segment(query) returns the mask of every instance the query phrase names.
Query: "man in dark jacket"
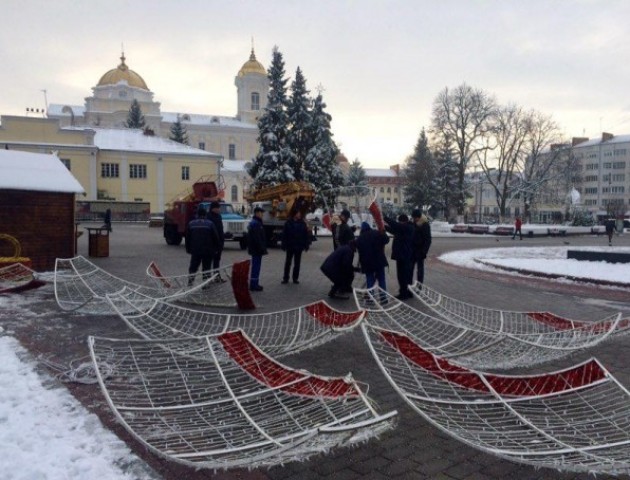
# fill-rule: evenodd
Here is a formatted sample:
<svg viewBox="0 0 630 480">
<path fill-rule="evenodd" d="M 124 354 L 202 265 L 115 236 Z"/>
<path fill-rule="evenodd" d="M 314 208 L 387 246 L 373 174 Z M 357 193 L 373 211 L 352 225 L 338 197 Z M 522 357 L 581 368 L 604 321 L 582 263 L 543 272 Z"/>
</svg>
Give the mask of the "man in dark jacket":
<svg viewBox="0 0 630 480">
<path fill-rule="evenodd" d="M 356 241 L 356 245 L 359 256 L 359 261 L 361 265 L 361 271 L 365 274 L 366 278 L 367 288 L 372 288 L 377 281 L 382 290 L 386 290 L 385 269 L 388 264 L 384 250 L 385 245 L 389 242 L 389 238 L 385 232 L 380 232 L 371 228 L 367 222 L 361 223 L 361 231 Z"/>
<path fill-rule="evenodd" d="M 605 222 L 605 230 L 608 237 L 609 242 L 609 246 L 613 246 L 612 245 L 613 232 L 617 230 L 616 223 L 613 217 L 609 217 Z"/>
<path fill-rule="evenodd" d="M 294 284 L 299 284 L 299 277 L 302 252 L 309 249 L 311 240 L 307 225 L 303 219 L 300 211 L 296 211 L 293 217 L 286 221 L 283 230 L 281 246 L 286 253 L 282 284 L 288 284 L 292 261 L 294 260 L 292 279 Z"/>
<path fill-rule="evenodd" d="M 257 206 L 254 210 L 254 215 L 248 227 L 248 236 L 247 240 L 248 248 L 248 252 L 251 258 L 250 291 L 262 291 L 263 287 L 259 283 L 262 259 L 262 255 L 267 255 L 266 241 L 262 218 L 265 209 Z"/>
<path fill-rule="evenodd" d="M 413 279 L 413 268 L 417 267 L 417 280 L 420 284 L 424 282 L 424 261 L 426 258 L 432 241 L 430 225 L 426 216 L 422 214 L 420 210 L 418 209 L 413 211 L 412 216 L 415 226 L 413 238 L 414 260 L 414 264 L 411 273 Z"/>
<path fill-rule="evenodd" d="M 222 218 L 220 212 L 220 203 L 216 201 L 213 201 L 210 206 L 209 220 L 212 221 L 215 226 L 216 227 L 219 239 L 219 244 L 216 252 L 213 258 L 213 269 L 217 269 L 220 267 L 220 263 L 222 251 L 224 247 L 225 238 Z"/>
<path fill-rule="evenodd" d="M 353 240 L 347 244 L 340 246 L 329 255 L 320 267 L 321 271 L 334 283 L 327 295 L 331 298 L 349 299 L 349 296 L 339 294 L 345 290 L 350 290 L 354 276 L 354 270 L 353 263 L 355 248 L 355 241 Z"/>
<path fill-rule="evenodd" d="M 403 300 L 413 297 L 408 287 L 412 282 L 414 263 L 413 244 L 414 225 L 410 223 L 407 215 L 402 214 L 398 216 L 398 221 L 386 216 L 384 218 L 386 231 L 394 235 L 391 258 L 396 261 L 397 277 L 399 285 L 399 293 L 396 298 Z"/>
<path fill-rule="evenodd" d="M 346 209 L 341 211 L 339 216 L 340 222 L 335 231 L 337 240 L 337 244 L 338 246 L 347 244 L 355 238 L 353 229 L 348 225 L 348 221 L 351 217 L 351 213 Z"/>
<path fill-rule="evenodd" d="M 212 263 L 213 257 L 218 248 L 219 242 L 218 234 L 214 225 L 211 221 L 206 218 L 206 211 L 200 208 L 197 214 L 197 218 L 190 221 L 187 227 L 186 238 L 186 251 L 191 255 L 189 267 L 189 278 L 188 282 L 189 286 L 193 284 L 195 275 L 201 263 L 202 266 L 204 280 L 208 278 L 208 272 L 212 267 Z"/>
</svg>

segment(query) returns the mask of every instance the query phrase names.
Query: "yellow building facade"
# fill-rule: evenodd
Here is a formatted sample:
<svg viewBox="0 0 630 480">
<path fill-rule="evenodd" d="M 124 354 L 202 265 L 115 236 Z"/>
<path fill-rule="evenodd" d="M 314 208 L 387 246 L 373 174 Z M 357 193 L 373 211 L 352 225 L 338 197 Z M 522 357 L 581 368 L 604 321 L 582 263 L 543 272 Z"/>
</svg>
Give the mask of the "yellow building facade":
<svg viewBox="0 0 630 480">
<path fill-rule="evenodd" d="M 258 116 L 263 112 L 266 105 L 269 86 L 266 69 L 256 58 L 253 48 L 248 59 L 236 73 L 234 83 L 237 89 L 236 102 L 236 116 L 230 116 L 215 114 L 201 114 L 186 112 L 162 112 L 160 103 L 154 100 L 154 95 L 141 75 L 129 68 L 124 53 L 120 58 L 120 64 L 102 75 L 92 90 L 92 95 L 86 98 L 84 105 L 52 104 L 48 106 L 47 117 L 59 119 L 61 126 L 67 127 L 76 126 L 110 128 L 124 128 L 131 104 L 135 100 L 139 103 L 147 125 L 158 137 L 169 138 L 171 126 L 179 119 L 186 128 L 190 146 L 216 154 L 231 160 L 250 160 L 257 155 L 259 147 L 257 141 L 258 132 L 257 125 Z"/>
<path fill-rule="evenodd" d="M 218 176 L 222 156 L 154 136 L 146 135 L 140 130 L 92 127 L 61 127 L 59 120 L 27 117 L 2 116 L 0 120 L 0 148 L 42 153 L 56 152 L 60 159 L 73 174 L 86 191 L 85 200 L 103 200 L 127 202 L 148 202 L 152 213 L 162 213 L 171 200 L 190 188 L 196 179 L 207 175 Z"/>
</svg>

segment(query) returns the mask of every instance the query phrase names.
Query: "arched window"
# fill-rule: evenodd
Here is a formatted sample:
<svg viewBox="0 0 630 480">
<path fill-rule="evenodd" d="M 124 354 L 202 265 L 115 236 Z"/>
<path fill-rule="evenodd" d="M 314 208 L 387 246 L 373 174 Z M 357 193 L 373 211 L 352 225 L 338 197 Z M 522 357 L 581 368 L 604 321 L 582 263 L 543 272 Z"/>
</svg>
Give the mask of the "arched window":
<svg viewBox="0 0 630 480">
<path fill-rule="evenodd" d="M 231 188 L 231 201 L 233 202 L 237 202 L 238 200 L 238 187 L 237 185 L 233 185 Z"/>
<path fill-rule="evenodd" d="M 251 109 L 252 111 L 256 111 L 260 110 L 260 96 L 258 92 L 252 92 L 251 95 Z"/>
</svg>

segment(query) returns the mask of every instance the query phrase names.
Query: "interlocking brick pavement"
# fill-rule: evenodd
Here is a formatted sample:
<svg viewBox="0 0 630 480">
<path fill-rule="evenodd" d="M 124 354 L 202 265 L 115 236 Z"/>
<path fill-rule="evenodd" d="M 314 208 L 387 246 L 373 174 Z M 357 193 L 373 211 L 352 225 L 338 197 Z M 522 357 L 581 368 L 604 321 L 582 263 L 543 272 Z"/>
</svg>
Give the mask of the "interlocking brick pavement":
<svg viewBox="0 0 630 480">
<path fill-rule="evenodd" d="M 351 371 L 356 379 L 369 385 L 369 394 L 378 404 L 380 411 L 399 410 L 399 423 L 397 428 L 359 447 L 334 451 L 308 460 L 267 469 L 217 472 L 187 468 L 159 458 L 145 450 L 115 421 L 97 386 L 69 384 L 68 388 L 88 409 L 97 413 L 105 425 L 116 433 L 155 470 L 156 478 L 169 479 L 352 479 L 356 478 L 453 479 L 477 480 L 513 478 L 524 479 L 592 479 L 588 474 L 561 473 L 512 463 L 484 453 L 458 442 L 432 426 L 407 406 L 391 387 L 374 362 L 359 330 L 309 351 L 282 359 L 288 365 L 325 375 L 344 375 Z M 453 297 L 488 307 L 515 310 L 549 310 L 576 319 L 597 319 L 619 310 L 630 313 L 630 292 L 584 285 L 567 284 L 536 278 L 523 278 L 469 270 L 444 264 L 436 259 L 439 254 L 456 249 L 540 246 L 562 246 L 567 239 L 551 238 L 527 239 L 515 245 L 510 239 L 480 238 L 434 237 L 426 274 L 427 284 Z M 0 326 L 16 337 L 34 354 L 66 363 L 88 354 L 86 340 L 88 335 L 119 337 L 130 335 L 124 323 L 115 316 L 90 316 L 61 312 L 55 302 L 51 285 L 27 294 L 28 303 L 22 305 L 19 312 L 0 312 Z M 175 247 L 165 245 L 159 228 L 149 228 L 143 224 L 115 225 L 110 240 L 110 257 L 90 259 L 109 272 L 131 280 L 143 277 L 145 268 L 151 260 L 157 260 L 165 275 L 186 272 L 189 258 L 183 246 Z M 260 312 L 279 310 L 325 298 L 330 285 L 319 271 L 319 267 L 332 248 L 331 238 L 321 237 L 303 257 L 300 285 L 281 285 L 284 253 L 273 249 L 263 260 L 261 283 L 266 289 L 253 295 Z M 614 339 L 597 348 L 539 368 L 554 369 L 593 356 L 598 357 L 624 385 L 630 386 L 630 337 Z M 228 243 L 221 263 L 228 264 L 248 257 L 235 243 Z M 601 236 L 571 237 L 571 245 L 604 245 Z M 397 293 L 395 267 L 393 261 L 388 273 L 388 290 Z M 353 300 L 332 300 L 331 305 L 348 311 L 354 308 Z M 79 253 L 87 256 L 87 239 L 85 235 L 79 239 Z M 630 246 L 630 235 L 615 238 L 615 244 Z"/>
</svg>

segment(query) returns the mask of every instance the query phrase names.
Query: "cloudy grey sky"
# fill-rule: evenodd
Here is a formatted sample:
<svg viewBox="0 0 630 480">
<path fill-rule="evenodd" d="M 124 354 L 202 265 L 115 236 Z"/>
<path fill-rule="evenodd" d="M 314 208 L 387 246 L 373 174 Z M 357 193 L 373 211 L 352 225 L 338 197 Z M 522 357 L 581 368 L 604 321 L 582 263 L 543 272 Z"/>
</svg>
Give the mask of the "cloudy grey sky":
<svg viewBox="0 0 630 480">
<path fill-rule="evenodd" d="M 227 115 L 236 114 L 234 76 L 248 57 L 253 36 L 258 60 L 268 68 L 273 46 L 277 44 L 285 59 L 287 75 L 292 77 L 300 65 L 311 91 L 322 84 L 336 140 L 350 161 L 357 157 L 366 167 L 384 167 L 401 162 L 411 153 L 421 128 L 430 124 L 432 102 L 441 89 L 467 83 L 495 95 L 501 103 L 513 102 L 552 115 L 567 136 L 598 136 L 602 130 L 619 134 L 630 133 L 630 3 L 626 0 L 346 0 L 268 0 L 179 0 L 128 1 L 116 0 L 2 0 L 0 38 L 0 114 L 24 114 L 26 107 L 44 107 L 43 89 L 47 90 L 48 102 L 81 105 L 103 73 L 118 65 L 122 42 L 129 67 L 141 75 L 165 111 Z"/>
</svg>

